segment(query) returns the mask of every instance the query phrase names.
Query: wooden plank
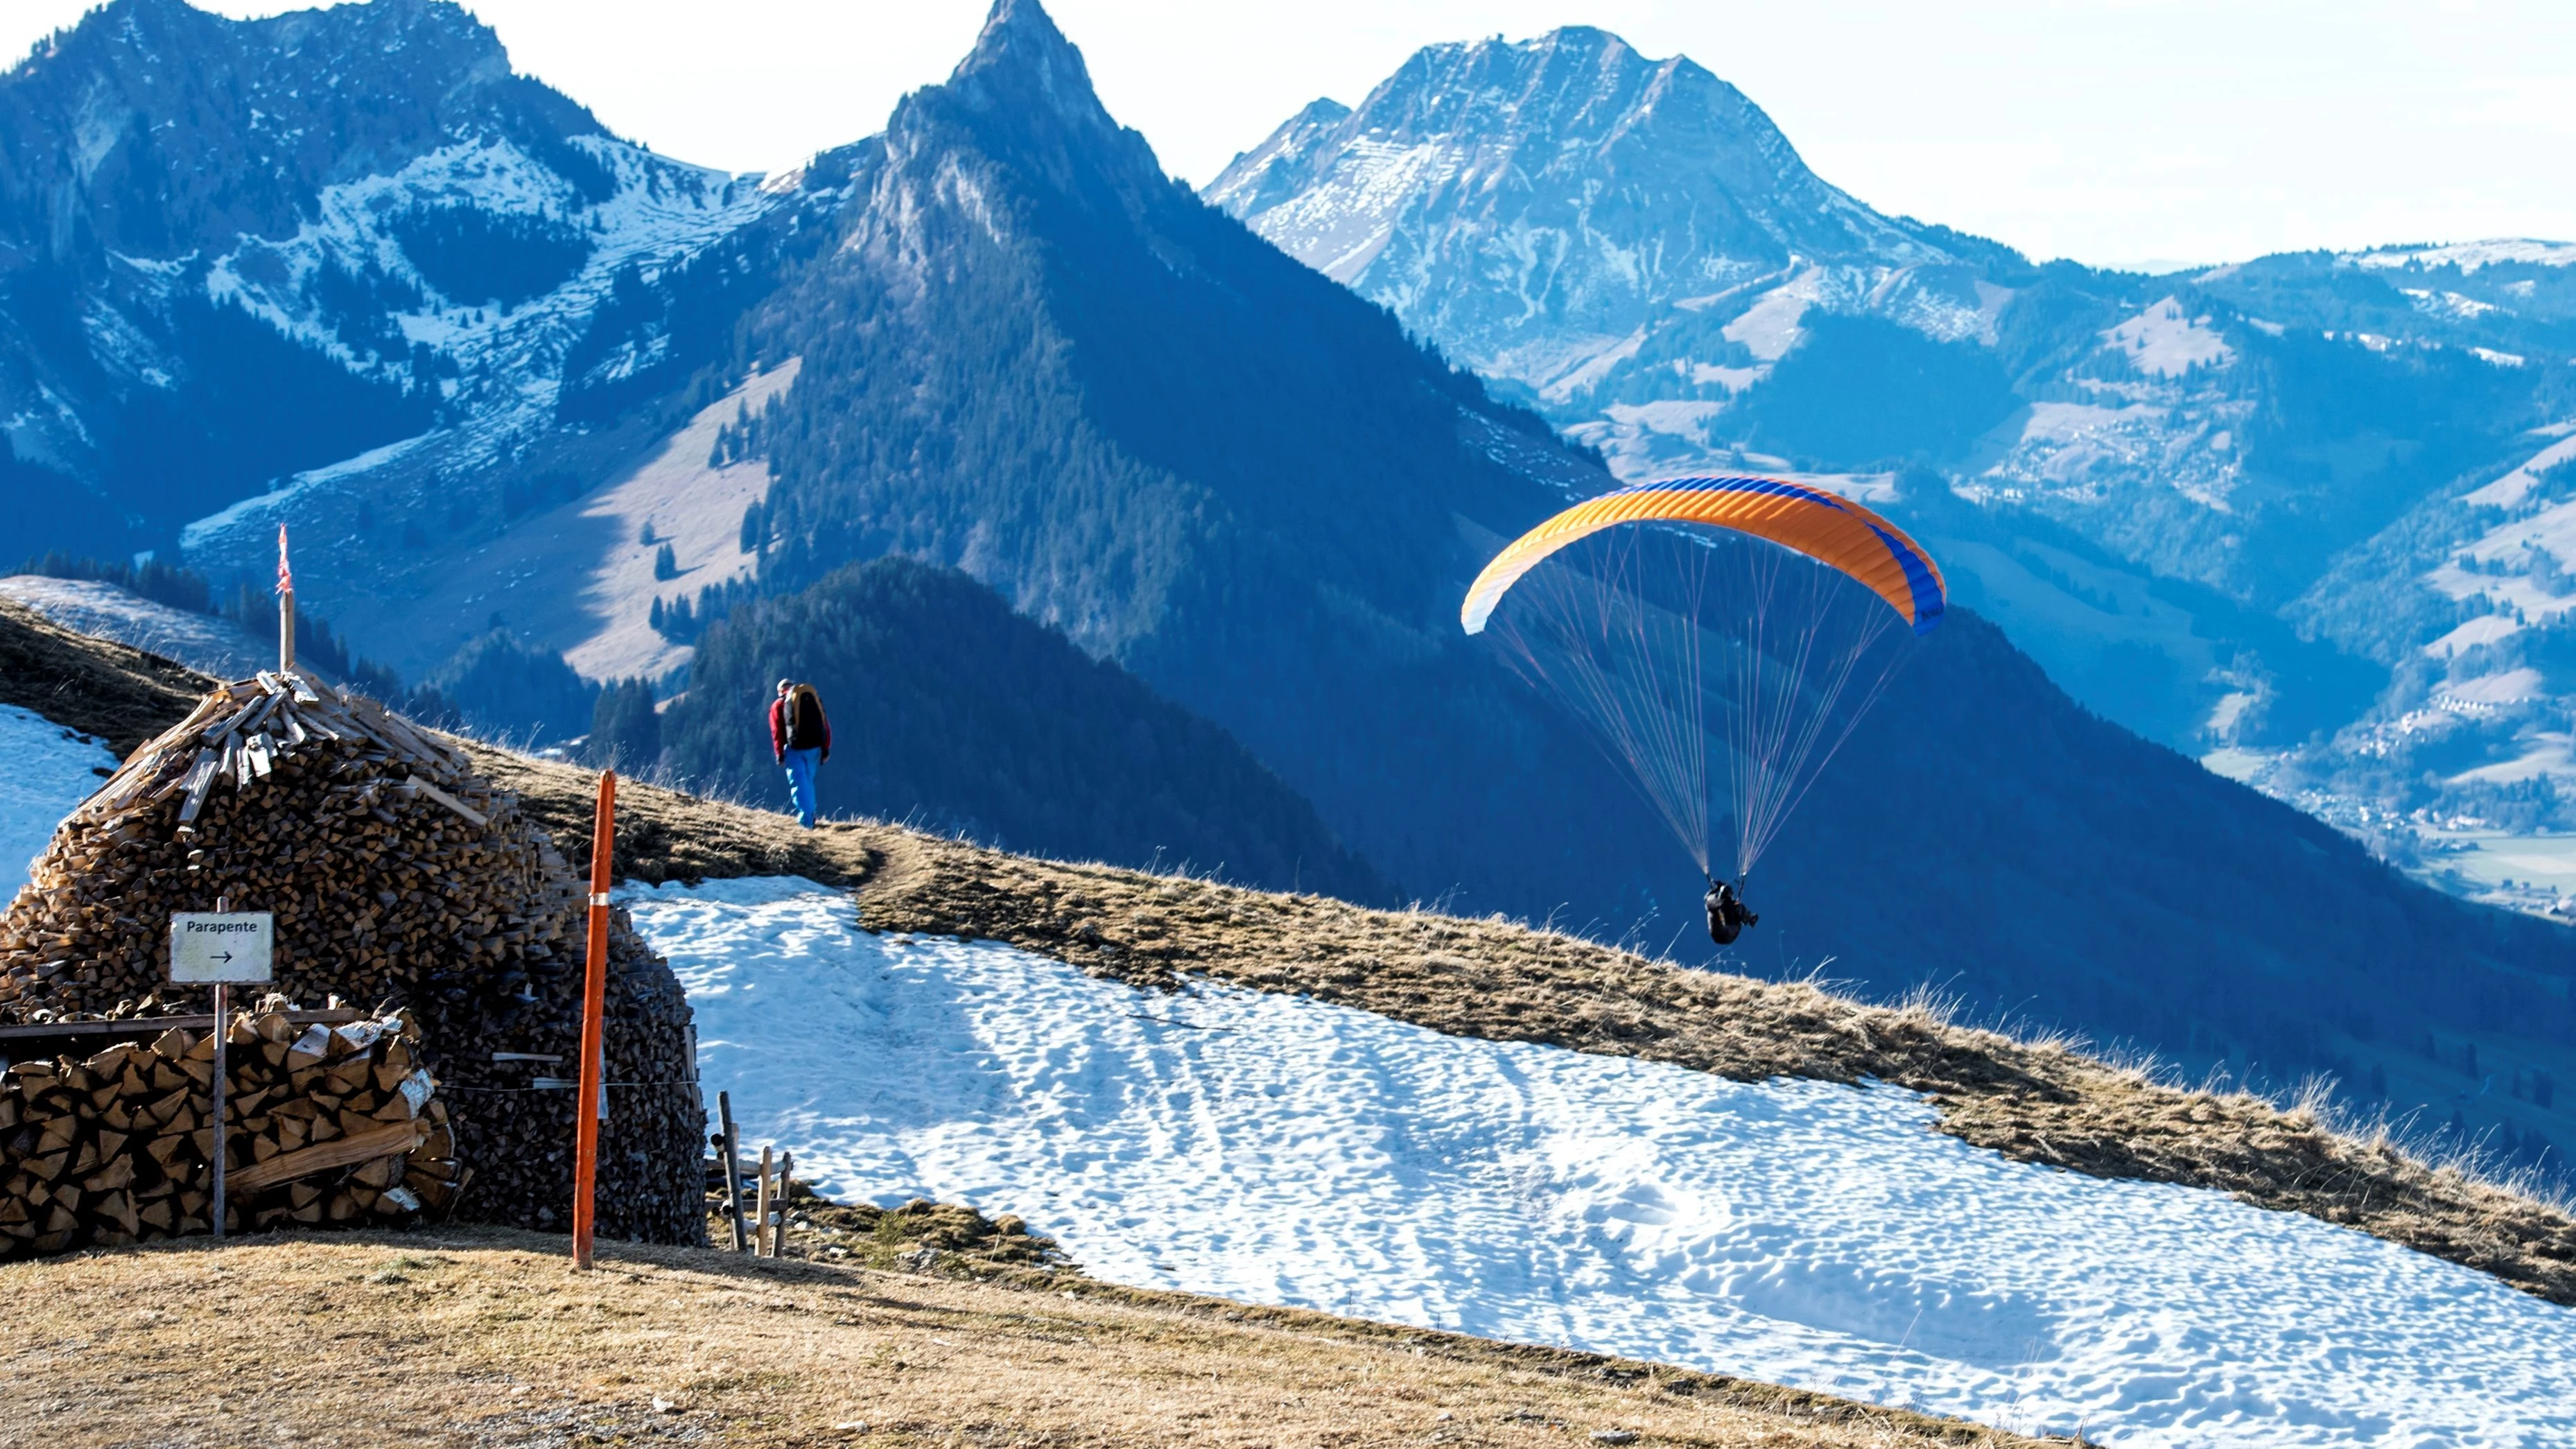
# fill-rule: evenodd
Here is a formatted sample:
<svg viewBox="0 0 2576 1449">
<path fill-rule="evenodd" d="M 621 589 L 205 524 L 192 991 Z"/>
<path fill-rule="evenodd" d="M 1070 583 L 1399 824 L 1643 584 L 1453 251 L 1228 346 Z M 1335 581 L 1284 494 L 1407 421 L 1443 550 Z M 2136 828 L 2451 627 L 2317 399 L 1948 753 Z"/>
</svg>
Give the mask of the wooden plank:
<svg viewBox="0 0 2576 1449">
<path fill-rule="evenodd" d="M 201 751 L 194 767 L 186 779 L 187 794 L 179 816 L 180 823 L 188 823 L 197 818 L 222 763 L 220 755 Z"/>
<path fill-rule="evenodd" d="M 740 1178 L 739 1137 L 730 1108 L 729 1092 L 719 1091 L 719 1111 L 722 1135 L 721 1149 L 726 1182 L 726 1204 L 730 1219 L 732 1251 L 744 1252 L 748 1246 Z"/>
<path fill-rule="evenodd" d="M 479 828 L 489 825 L 488 817 L 451 794 L 424 780 L 415 777 L 404 782 L 396 788 L 431 798 Z"/>
<path fill-rule="evenodd" d="M 156 1035 L 168 1029 L 210 1030 L 214 1022 L 211 1014 L 129 1017 L 117 1020 L 61 1022 L 0 1026 L 0 1040 L 59 1038 L 116 1037 L 139 1038 Z M 285 1013 L 291 1025 L 338 1025 L 361 1019 L 362 1013 L 351 1007 Z"/>
<path fill-rule="evenodd" d="M 764 1145 L 759 1166 L 753 1239 L 753 1256 L 767 1256 L 767 1227 L 771 1204 L 771 1174 L 773 1166 L 773 1148 Z"/>
<path fill-rule="evenodd" d="M 229 1187 L 245 1195 L 297 1178 L 412 1150 L 426 1135 L 417 1123 L 406 1119 L 286 1153 L 231 1174 Z"/>
<path fill-rule="evenodd" d="M 788 1186 L 791 1179 L 793 1159 L 792 1152 L 782 1152 L 778 1173 L 778 1184 L 776 1198 L 776 1221 L 771 1227 L 770 1258 L 783 1257 L 786 1238 L 788 1210 L 787 1206 Z"/>
</svg>

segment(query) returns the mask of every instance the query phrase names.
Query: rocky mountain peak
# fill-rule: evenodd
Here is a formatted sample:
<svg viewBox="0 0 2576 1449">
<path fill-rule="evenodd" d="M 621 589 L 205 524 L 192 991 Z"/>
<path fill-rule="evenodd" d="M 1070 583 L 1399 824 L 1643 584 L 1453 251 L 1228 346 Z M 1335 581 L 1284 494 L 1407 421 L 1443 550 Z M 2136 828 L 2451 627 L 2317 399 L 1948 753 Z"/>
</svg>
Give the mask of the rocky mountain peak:
<svg viewBox="0 0 2576 1449">
<path fill-rule="evenodd" d="M 127 256 L 174 257 L 244 234 L 281 239 L 309 219 L 319 189 L 355 175 L 390 170 L 438 145 L 476 135 L 505 135 L 538 146 L 602 130 L 584 108 L 514 74 L 496 33 L 449 0 L 378 0 L 237 22 L 174 0 L 113 0 L 0 75 L 0 130 L 16 143 L 0 155 L 0 247 L 15 241 L 75 265 L 94 244 Z"/>
<path fill-rule="evenodd" d="M 1804 307 L 1827 296 L 1876 297 L 1902 272 L 1891 297 L 1952 332 L 1989 325 L 1968 278 L 1936 278 L 1941 295 L 1917 309 L 1912 299 L 1955 259 L 1924 228 L 1883 216 L 1816 176 L 1766 113 L 1741 91 L 1685 57 L 1650 58 L 1607 30 L 1569 26 L 1529 40 L 1446 43 L 1421 49 L 1353 109 L 1311 104 L 1216 178 L 1203 195 L 1299 259 L 1381 303 L 1484 376 L 1526 385 L 1541 403 L 1571 405 L 1616 382 L 1622 368 L 1675 363 L 1716 401 L 1782 352 Z M 1762 298 L 1787 286 L 1801 289 L 1749 323 L 1736 324 Z"/>
<path fill-rule="evenodd" d="M 952 72 L 947 89 L 974 109 L 988 115 L 1008 115 L 1024 126 L 1042 126 L 1051 122 L 1093 131 L 1118 129 L 1098 99 L 1080 51 L 1064 35 L 1037 0 L 996 0 L 974 47 Z"/>
<path fill-rule="evenodd" d="M 975 46 L 943 85 L 916 92 L 899 107 L 884 136 L 888 156 L 898 164 L 880 184 L 904 187 L 924 173 L 909 164 L 971 152 L 974 166 L 997 161 L 1026 183 L 1089 207 L 1105 206 L 1137 218 L 1161 203 L 1165 192 L 1189 193 L 1168 180 L 1143 136 L 1112 119 L 1094 90 L 1082 55 L 1036 0 L 996 0 Z"/>
</svg>

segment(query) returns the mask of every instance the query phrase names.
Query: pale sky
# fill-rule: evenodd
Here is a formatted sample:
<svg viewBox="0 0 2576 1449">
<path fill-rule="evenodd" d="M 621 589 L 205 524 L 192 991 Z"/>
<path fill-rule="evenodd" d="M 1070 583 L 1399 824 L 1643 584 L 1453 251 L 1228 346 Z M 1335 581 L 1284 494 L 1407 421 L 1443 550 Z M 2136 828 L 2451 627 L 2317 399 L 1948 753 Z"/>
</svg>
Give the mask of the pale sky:
<svg viewBox="0 0 2576 1449">
<path fill-rule="evenodd" d="M 1319 94 L 1354 103 L 1420 45 L 1500 34 L 1517 40 L 1577 22 L 1616 31 L 1649 56 L 1688 54 L 1762 104 L 1819 174 L 1874 206 L 1995 238 L 2035 255 L 2107 264 L 2232 261 L 2268 251 L 2517 235 L 2576 240 L 2576 0 L 1506 0 L 1049 0 L 1115 115 L 1149 137 L 1169 171 L 1199 183 Z M 467 0 L 500 33 L 517 66 L 588 104 L 611 129 L 681 159 L 736 170 L 771 170 L 878 130 L 902 92 L 941 79 L 973 41 L 986 0 Z M 87 0 L 0 0 L 0 54 L 14 55 L 88 8 Z M 207 0 L 207 8 L 241 16 L 294 8 L 271 0 Z"/>
</svg>

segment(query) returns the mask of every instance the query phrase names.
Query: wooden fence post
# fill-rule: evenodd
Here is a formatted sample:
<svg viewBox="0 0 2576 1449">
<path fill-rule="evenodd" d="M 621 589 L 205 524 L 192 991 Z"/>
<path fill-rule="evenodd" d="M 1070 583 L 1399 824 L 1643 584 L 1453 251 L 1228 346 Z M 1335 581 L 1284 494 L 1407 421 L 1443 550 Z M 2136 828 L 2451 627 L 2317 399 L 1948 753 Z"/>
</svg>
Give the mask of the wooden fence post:
<svg viewBox="0 0 2576 1449">
<path fill-rule="evenodd" d="M 587 1269 L 592 1265 L 595 1218 L 595 1182 L 604 1069 L 603 1021 L 614 832 L 615 773 L 609 769 L 600 778 L 595 815 L 588 925 L 588 946 L 576 1112 L 576 1172 L 572 1219 L 573 1250 L 576 1267 Z"/>
<path fill-rule="evenodd" d="M 219 981 L 213 987 L 213 1077 L 210 1099 L 211 1176 L 210 1221 L 212 1235 L 218 1242 L 225 1238 L 228 1069 L 228 984 Z M 231 903 L 229 897 L 219 897 L 216 903 L 217 914 L 229 913 Z"/>
<path fill-rule="evenodd" d="M 722 1137 L 721 1153 L 723 1169 L 726 1175 L 726 1204 L 730 1218 L 732 1250 L 739 1253 L 749 1249 L 741 1191 L 738 1134 L 730 1107 L 729 1092 L 719 1092 L 719 1108 Z"/>
<path fill-rule="evenodd" d="M 771 1201 L 772 1148 L 764 1145 L 759 1170 L 753 1238 L 755 1256 L 768 1256 L 767 1224 Z"/>
<path fill-rule="evenodd" d="M 771 1257 L 783 1257 L 788 1213 L 788 1203 L 793 1161 L 792 1152 L 783 1151 L 780 1160 L 776 1198 L 777 1220 L 771 1228 Z"/>
</svg>

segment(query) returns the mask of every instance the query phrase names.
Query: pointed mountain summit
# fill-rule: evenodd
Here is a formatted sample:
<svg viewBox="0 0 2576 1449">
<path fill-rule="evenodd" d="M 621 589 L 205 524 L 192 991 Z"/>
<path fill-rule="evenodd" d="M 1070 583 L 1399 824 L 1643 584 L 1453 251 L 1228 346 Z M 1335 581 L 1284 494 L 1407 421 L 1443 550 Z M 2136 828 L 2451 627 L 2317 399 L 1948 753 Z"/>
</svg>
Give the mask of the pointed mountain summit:
<svg viewBox="0 0 2576 1449">
<path fill-rule="evenodd" d="M 1583 385 L 1678 305 L 1687 311 L 1820 264 L 1874 270 L 1938 266 L 1954 259 L 1917 229 L 1881 216 L 1815 176 L 1760 106 L 1687 57 L 1651 61 L 1610 32 L 1571 26 L 1528 41 L 1438 45 L 1419 51 L 1354 109 L 1317 101 L 1211 182 L 1205 196 L 1299 258 L 1390 308 L 1480 372 L 1549 393 Z"/>
<path fill-rule="evenodd" d="M 1482 560 L 1476 537 L 1527 526 L 1571 490 L 1595 491 L 1608 480 L 1530 415 L 1499 405 L 1406 338 L 1393 320 L 1268 246 L 1164 175 L 1144 142 L 1101 110 L 1076 52 L 1033 3 L 1005 0 L 953 82 L 908 96 L 880 139 L 853 149 L 841 237 L 752 318 L 751 335 L 764 363 L 803 359 L 771 434 L 764 588 L 801 588 L 850 559 L 893 550 L 956 565 L 1234 733 L 1320 809 L 1346 841 L 1398 879 L 1456 881 L 1490 874 L 1461 835 L 1422 822 L 1506 809 L 1456 752 L 1500 764 L 1478 721 L 1520 707 L 1455 631 L 1456 591 Z M 1523 869 L 1516 888 L 1544 892 L 1544 869 Z"/>
</svg>

